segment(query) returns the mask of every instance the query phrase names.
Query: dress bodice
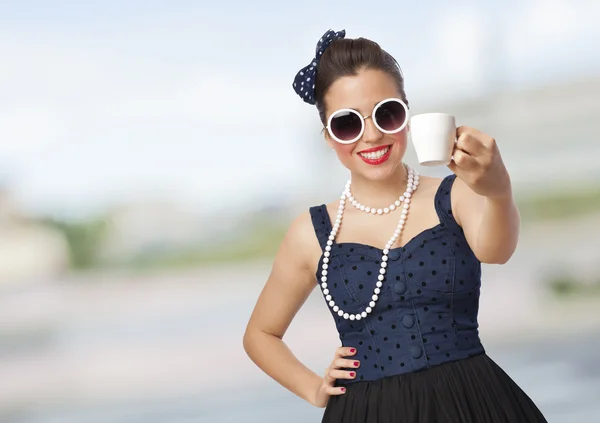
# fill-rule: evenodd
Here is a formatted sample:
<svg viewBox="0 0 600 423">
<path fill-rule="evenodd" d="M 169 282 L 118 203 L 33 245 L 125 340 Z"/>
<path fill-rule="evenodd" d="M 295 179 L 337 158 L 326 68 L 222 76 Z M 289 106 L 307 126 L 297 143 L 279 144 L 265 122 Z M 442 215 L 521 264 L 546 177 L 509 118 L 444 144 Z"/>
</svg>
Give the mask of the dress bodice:
<svg viewBox="0 0 600 423">
<path fill-rule="evenodd" d="M 462 229 L 453 218 L 451 204 L 451 188 L 456 175 L 448 175 L 441 183 L 433 200 L 440 223 L 419 233 L 402 247 L 391 249 L 388 255 L 388 267 L 376 306 L 368 317 L 359 321 L 345 320 L 328 307 L 334 319 L 342 345 L 358 349 L 356 357 L 361 363 L 354 381 L 340 380 L 340 384 L 366 380 L 375 380 L 389 376 L 416 371 L 447 362 L 470 357 L 485 352 L 479 338 L 477 319 L 481 278 L 481 264 L 472 251 L 466 240 Z M 336 303 L 348 313 L 360 313 L 368 307 L 379 272 L 383 251 L 376 247 L 350 242 L 337 243 L 333 242 L 329 259 L 328 288 Z M 312 222 L 323 252 L 332 227 L 326 205 L 310 207 Z M 323 254 L 320 259 L 318 269 L 322 268 Z M 318 281 L 320 277 L 320 269 L 316 275 Z"/>
</svg>

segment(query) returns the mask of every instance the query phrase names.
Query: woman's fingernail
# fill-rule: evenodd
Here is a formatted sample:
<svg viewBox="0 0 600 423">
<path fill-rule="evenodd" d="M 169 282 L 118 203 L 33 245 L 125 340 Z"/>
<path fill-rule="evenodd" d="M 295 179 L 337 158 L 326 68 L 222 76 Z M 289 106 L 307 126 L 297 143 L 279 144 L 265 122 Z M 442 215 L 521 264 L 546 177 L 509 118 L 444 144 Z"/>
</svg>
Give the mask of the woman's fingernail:
<svg viewBox="0 0 600 423">
<path fill-rule="evenodd" d="M 341 391 L 344 392 L 346 391 L 346 388 L 341 388 Z"/>
<path fill-rule="evenodd" d="M 351 353 L 355 353 L 356 351 L 356 349 L 355 348 L 351 348 L 350 351 Z"/>
<path fill-rule="evenodd" d="M 353 377 L 355 376 L 355 372 L 350 372 L 350 376 Z"/>
<path fill-rule="evenodd" d="M 359 366 L 359 362 L 357 360 L 355 363 L 354 361 L 354 366 L 358 367 Z"/>
</svg>

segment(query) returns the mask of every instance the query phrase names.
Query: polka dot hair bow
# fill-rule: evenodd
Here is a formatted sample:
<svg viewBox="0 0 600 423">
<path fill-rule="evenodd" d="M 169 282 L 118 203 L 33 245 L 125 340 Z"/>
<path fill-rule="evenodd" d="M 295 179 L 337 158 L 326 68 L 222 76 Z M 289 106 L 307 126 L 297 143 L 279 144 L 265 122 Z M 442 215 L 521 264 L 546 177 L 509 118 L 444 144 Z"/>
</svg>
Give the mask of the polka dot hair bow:
<svg viewBox="0 0 600 423">
<path fill-rule="evenodd" d="M 307 103 L 313 105 L 315 104 L 315 94 L 314 96 L 316 68 L 322 55 L 329 46 L 334 40 L 345 38 L 345 30 L 338 31 L 328 30 L 320 39 L 316 47 L 315 57 L 310 64 L 306 66 L 297 73 L 293 83 L 293 87 L 296 93 Z"/>
</svg>

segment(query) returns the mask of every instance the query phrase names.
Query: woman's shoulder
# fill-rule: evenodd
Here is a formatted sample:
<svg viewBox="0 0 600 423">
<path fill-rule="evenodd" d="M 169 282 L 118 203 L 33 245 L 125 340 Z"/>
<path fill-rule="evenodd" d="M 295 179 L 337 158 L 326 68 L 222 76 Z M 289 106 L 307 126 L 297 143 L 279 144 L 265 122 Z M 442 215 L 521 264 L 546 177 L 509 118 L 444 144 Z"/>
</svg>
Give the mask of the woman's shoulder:
<svg viewBox="0 0 600 423">
<path fill-rule="evenodd" d="M 310 238 L 314 236 L 316 225 L 325 225 L 327 215 L 329 215 L 330 221 L 337 211 L 339 206 L 339 199 L 326 203 L 310 205 L 303 211 L 294 217 L 289 226 L 288 232 L 291 236 L 303 238 Z"/>
<path fill-rule="evenodd" d="M 321 253 L 321 248 L 315 232 L 315 228 L 313 224 L 313 218 L 309 209 L 295 216 L 290 223 L 280 246 L 278 256 L 288 263 L 294 262 L 300 267 L 308 269 L 312 271 L 318 258 Z"/>
<path fill-rule="evenodd" d="M 454 188 L 456 180 L 458 179 L 454 173 L 449 174 L 444 176 L 433 176 L 419 175 L 419 190 L 424 191 L 432 192 L 436 195 L 440 191 L 455 191 Z"/>
<path fill-rule="evenodd" d="M 418 190 L 423 193 L 426 193 L 431 195 L 435 195 L 446 178 L 446 177 L 429 176 L 425 175 L 419 175 L 419 183 Z"/>
<path fill-rule="evenodd" d="M 313 215 L 314 209 L 310 208 L 298 214 L 294 217 L 289 226 L 285 237 L 287 241 L 293 245 L 310 248 L 318 245 L 317 241 L 315 237 L 314 219 Z"/>
</svg>

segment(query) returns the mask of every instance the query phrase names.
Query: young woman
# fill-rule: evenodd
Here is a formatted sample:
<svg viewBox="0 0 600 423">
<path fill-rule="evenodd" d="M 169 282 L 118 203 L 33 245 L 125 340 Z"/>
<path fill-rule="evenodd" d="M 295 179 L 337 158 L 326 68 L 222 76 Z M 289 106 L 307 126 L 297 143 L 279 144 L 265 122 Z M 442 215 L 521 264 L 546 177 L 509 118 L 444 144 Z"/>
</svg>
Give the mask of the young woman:
<svg viewBox="0 0 600 423">
<path fill-rule="evenodd" d="M 506 263 L 516 248 L 521 219 L 513 198 L 510 179 L 494 138 L 466 125 L 458 128 L 450 176 L 442 179 L 420 176 L 403 162 L 410 127 L 403 77 L 396 61 L 375 42 L 365 39 L 345 39 L 345 31 L 329 31 L 318 41 L 315 58 L 295 76 L 293 88 L 306 103 L 315 104 L 324 127 L 325 139 L 351 174 L 339 200 L 312 208 L 293 222 L 280 247 L 270 275 L 253 312 L 244 337 L 244 347 L 250 358 L 267 374 L 294 393 L 317 407 L 326 407 L 322 422 L 377 423 L 421 422 L 425 423 L 546 422 L 535 404 L 486 353 L 479 339 L 477 321 L 481 263 Z M 297 360 L 281 339 L 295 315 L 315 286 L 319 288 L 336 324 L 342 342 L 324 376 L 318 376 Z"/>
</svg>

